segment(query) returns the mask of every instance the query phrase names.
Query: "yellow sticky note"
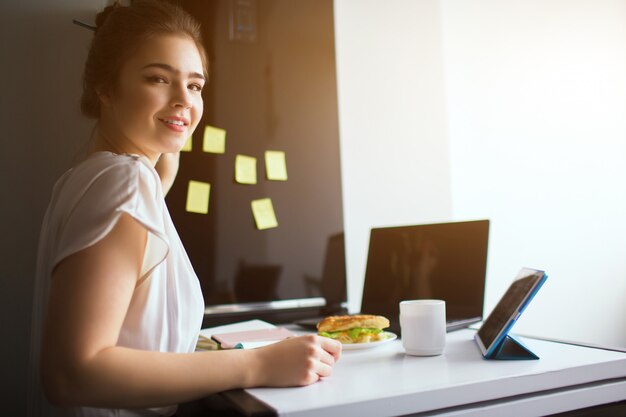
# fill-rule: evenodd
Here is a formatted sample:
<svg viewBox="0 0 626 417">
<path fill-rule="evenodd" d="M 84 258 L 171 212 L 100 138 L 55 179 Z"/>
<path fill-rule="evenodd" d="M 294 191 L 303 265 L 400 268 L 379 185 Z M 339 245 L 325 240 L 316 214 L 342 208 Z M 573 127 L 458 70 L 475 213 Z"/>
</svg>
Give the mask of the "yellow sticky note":
<svg viewBox="0 0 626 417">
<path fill-rule="evenodd" d="M 257 229 L 261 230 L 278 227 L 278 223 L 276 217 L 273 207 L 272 202 L 270 198 L 265 198 L 263 199 L 254 200 L 251 202 L 252 210 L 257 228 Z"/>
<path fill-rule="evenodd" d="M 272 180 L 287 181 L 287 172 L 285 156 L 285 152 L 281 151 L 265 151 L 266 174 L 268 180 Z"/>
<path fill-rule="evenodd" d="M 203 139 L 203 150 L 204 152 L 221 154 L 225 153 L 225 147 L 226 131 L 218 128 L 207 125 L 205 127 Z"/>
<path fill-rule="evenodd" d="M 195 213 L 206 214 L 208 213 L 209 206 L 210 184 L 208 183 L 190 180 L 192 181 L 189 181 L 187 198 L 186 205 L 186 211 Z"/>
<path fill-rule="evenodd" d="M 187 140 L 184 145 L 181 149 L 181 151 L 189 152 L 192 151 L 192 136 L 191 136 L 187 138 Z"/>
<path fill-rule="evenodd" d="M 248 156 L 242 155 L 236 155 L 235 166 L 235 178 L 236 182 L 243 184 L 257 184 L 256 162 L 256 158 Z"/>
</svg>

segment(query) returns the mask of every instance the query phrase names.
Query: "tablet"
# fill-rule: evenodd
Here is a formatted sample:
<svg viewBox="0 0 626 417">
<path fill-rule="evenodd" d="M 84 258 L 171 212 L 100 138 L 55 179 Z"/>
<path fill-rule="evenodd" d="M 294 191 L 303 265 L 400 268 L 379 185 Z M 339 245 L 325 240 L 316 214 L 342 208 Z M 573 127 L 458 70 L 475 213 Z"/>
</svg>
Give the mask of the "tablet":
<svg viewBox="0 0 626 417">
<path fill-rule="evenodd" d="M 481 327 L 475 336 L 475 339 L 482 353 L 485 358 L 494 358 L 505 343 L 509 332 L 513 325 L 520 316 L 547 278 L 547 274 L 543 271 L 523 267 L 515 279 Z"/>
</svg>

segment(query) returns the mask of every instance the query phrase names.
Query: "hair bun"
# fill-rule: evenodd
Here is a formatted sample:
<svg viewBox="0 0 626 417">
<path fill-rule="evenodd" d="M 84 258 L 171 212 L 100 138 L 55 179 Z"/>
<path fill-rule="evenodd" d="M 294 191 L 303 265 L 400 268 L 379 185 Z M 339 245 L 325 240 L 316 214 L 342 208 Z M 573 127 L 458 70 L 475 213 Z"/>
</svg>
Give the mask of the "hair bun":
<svg viewBox="0 0 626 417">
<path fill-rule="evenodd" d="M 194 41 L 201 59 L 203 73 L 207 74 L 208 63 L 202 41 L 199 23 L 177 3 L 164 0 L 138 0 L 128 1 L 128 5 L 122 5 L 120 1 L 111 2 L 107 0 L 107 4 L 112 2 L 95 17 L 95 34 L 92 38 L 83 73 L 83 91 L 80 104 L 82 113 L 89 118 L 100 119 L 102 111 L 101 106 L 101 94 L 114 92 L 122 66 L 142 44 L 154 35 L 182 35 Z"/>
<path fill-rule="evenodd" d="M 113 4 L 106 7 L 100 12 L 96 15 L 95 23 L 96 25 L 96 31 L 100 28 L 101 28 L 108 18 L 113 11 L 118 8 L 123 7 L 121 4 L 119 0 L 116 0 Z"/>
</svg>

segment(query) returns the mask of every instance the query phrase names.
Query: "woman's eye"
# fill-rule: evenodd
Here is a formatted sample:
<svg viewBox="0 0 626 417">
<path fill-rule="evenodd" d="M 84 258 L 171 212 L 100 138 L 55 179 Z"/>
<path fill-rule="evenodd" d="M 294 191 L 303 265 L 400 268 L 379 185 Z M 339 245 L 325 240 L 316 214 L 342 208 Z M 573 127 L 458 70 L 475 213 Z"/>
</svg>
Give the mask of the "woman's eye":
<svg viewBox="0 0 626 417">
<path fill-rule="evenodd" d="M 157 83 L 166 83 L 167 81 L 166 79 L 160 76 L 151 76 L 147 78 L 150 82 Z"/>
<path fill-rule="evenodd" d="M 202 91 L 203 86 L 199 84 L 197 84 L 193 83 L 195 84 L 190 84 L 188 88 L 194 91 Z"/>
</svg>

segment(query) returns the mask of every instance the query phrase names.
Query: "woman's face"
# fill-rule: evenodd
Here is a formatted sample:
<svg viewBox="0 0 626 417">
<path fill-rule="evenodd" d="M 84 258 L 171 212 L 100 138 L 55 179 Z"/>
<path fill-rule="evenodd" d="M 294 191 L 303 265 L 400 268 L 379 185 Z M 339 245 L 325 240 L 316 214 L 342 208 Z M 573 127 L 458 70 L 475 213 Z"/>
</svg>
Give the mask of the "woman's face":
<svg viewBox="0 0 626 417">
<path fill-rule="evenodd" d="M 103 104 L 103 116 L 100 122 L 107 138 L 119 152 L 138 153 L 144 155 L 155 162 L 162 153 L 176 152 L 180 150 L 189 136 L 193 133 L 202 115 L 203 107 L 201 92 L 205 82 L 201 58 L 194 41 L 181 35 L 159 35 L 145 41 L 131 57 L 122 65 L 116 88 L 109 94 L 101 96 Z"/>
</svg>

